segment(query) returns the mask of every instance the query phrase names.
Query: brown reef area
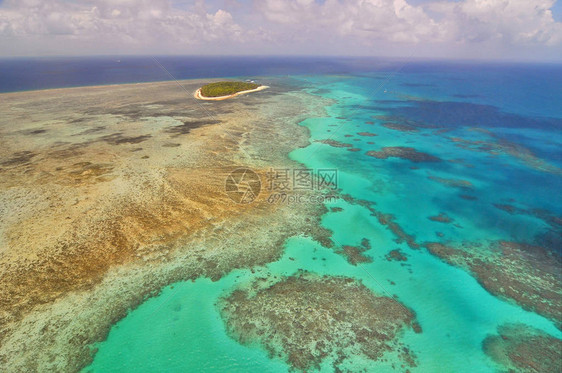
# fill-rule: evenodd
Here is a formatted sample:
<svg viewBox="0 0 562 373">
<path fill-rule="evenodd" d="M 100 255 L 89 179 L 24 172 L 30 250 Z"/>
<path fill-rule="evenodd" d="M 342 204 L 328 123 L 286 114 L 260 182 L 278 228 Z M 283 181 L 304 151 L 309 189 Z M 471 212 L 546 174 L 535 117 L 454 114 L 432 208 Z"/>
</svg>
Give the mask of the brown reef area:
<svg viewBox="0 0 562 373">
<path fill-rule="evenodd" d="M 296 124 L 306 117 L 323 115 L 324 100 L 293 91 L 288 97 L 272 88 L 267 95 L 244 96 L 238 100 L 198 102 L 174 82 L 163 82 L 0 94 L 0 229 L 0 365 L 3 371 L 78 371 L 93 359 L 89 344 L 104 339 L 112 325 L 138 304 L 170 283 L 204 276 L 216 280 L 233 269 L 265 264 L 281 257 L 285 238 L 302 234 L 328 244 L 330 233 L 319 226 L 319 216 L 326 211 L 322 205 L 301 204 L 293 206 L 267 203 L 264 192 L 251 204 L 235 204 L 225 191 L 225 180 L 232 170 L 247 166 L 263 176 L 269 168 L 286 168 L 296 166 L 286 155 L 296 146 L 308 145 L 306 130 Z M 201 85 L 200 81 L 179 82 L 190 92 Z M 276 148 L 270 146 L 271 138 L 276 138 Z"/>
</svg>

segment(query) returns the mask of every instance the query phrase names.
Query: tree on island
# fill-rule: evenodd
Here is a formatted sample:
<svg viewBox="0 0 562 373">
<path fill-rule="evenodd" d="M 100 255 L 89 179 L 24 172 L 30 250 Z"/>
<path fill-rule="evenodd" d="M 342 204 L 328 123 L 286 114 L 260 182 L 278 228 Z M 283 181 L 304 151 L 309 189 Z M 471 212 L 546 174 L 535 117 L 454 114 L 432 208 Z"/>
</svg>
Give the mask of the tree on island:
<svg viewBox="0 0 562 373">
<path fill-rule="evenodd" d="M 200 92 L 203 97 L 219 97 L 231 95 L 243 91 L 252 90 L 261 86 L 259 84 L 244 82 L 222 81 L 220 82 L 210 83 L 205 85 L 201 87 Z"/>
</svg>

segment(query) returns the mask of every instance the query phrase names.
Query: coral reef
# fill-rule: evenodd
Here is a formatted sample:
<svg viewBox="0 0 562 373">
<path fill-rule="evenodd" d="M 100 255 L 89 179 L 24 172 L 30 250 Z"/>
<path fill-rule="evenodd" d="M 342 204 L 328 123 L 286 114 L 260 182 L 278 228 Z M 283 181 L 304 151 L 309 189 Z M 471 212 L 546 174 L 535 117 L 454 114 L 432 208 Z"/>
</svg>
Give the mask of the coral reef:
<svg viewBox="0 0 562 373">
<path fill-rule="evenodd" d="M 419 129 L 411 125 L 400 123 L 390 122 L 386 122 L 381 125 L 387 128 L 399 131 L 406 132 L 415 132 Z"/>
<path fill-rule="evenodd" d="M 466 269 L 478 280 L 481 285 L 494 295 L 504 299 L 512 300 L 527 310 L 533 311 L 552 319 L 561 329 L 562 325 L 562 273 L 560 269 L 562 265 L 562 256 L 542 247 L 522 243 L 503 241 L 499 241 L 490 245 L 489 250 L 479 250 L 469 243 L 456 247 L 439 243 L 426 243 L 426 248 L 433 254 L 441 258 L 448 263 Z"/>
<path fill-rule="evenodd" d="M 429 154 L 417 151 L 416 149 L 409 147 L 384 147 L 379 151 L 368 151 L 366 154 L 369 156 L 380 159 L 385 159 L 393 157 L 398 158 L 406 159 L 415 162 L 437 162 L 441 161 L 439 158 Z"/>
<path fill-rule="evenodd" d="M 415 324 L 415 314 L 394 299 L 377 295 L 360 283 L 350 278 L 322 276 L 301 272 L 269 286 L 260 286 L 256 284 L 252 289 L 238 289 L 222 300 L 220 306 L 229 332 L 235 339 L 244 344 L 260 343 L 272 356 L 281 358 L 298 371 L 306 371 L 319 368 L 321 363 L 327 358 L 338 372 L 343 369 L 342 364 L 348 356 L 361 355 L 368 359 L 375 361 L 381 360 L 386 352 L 393 350 L 401 351 L 400 357 L 407 366 L 415 366 L 415 356 L 408 347 L 401 345 L 398 339 L 400 331 Z"/>
<path fill-rule="evenodd" d="M 450 223 L 454 220 L 445 213 L 441 212 L 439 215 L 433 216 L 428 217 L 428 219 L 434 221 L 444 223 Z"/>
<path fill-rule="evenodd" d="M 431 180 L 438 182 L 444 185 L 456 188 L 469 189 L 470 189 L 474 188 L 473 184 L 469 181 L 461 179 L 442 178 L 434 176 L 427 177 Z"/>
<path fill-rule="evenodd" d="M 388 260 L 386 261 L 407 261 L 408 259 L 406 255 L 399 249 L 394 249 L 396 250 L 392 250 L 384 257 Z"/>
<path fill-rule="evenodd" d="M 351 265 L 356 265 L 359 263 L 368 263 L 372 262 L 372 259 L 364 254 L 364 252 L 370 250 L 371 246 L 369 240 L 365 238 L 363 238 L 359 246 L 354 246 L 346 245 L 342 246 L 341 250 L 337 250 L 337 252 L 343 255 Z"/>
<path fill-rule="evenodd" d="M 327 139 L 323 140 L 316 140 L 316 142 L 322 143 L 330 146 L 338 148 L 342 148 L 347 147 L 352 148 L 353 146 L 352 144 L 344 143 L 334 140 L 330 139 Z"/>
<path fill-rule="evenodd" d="M 483 342 L 483 350 L 489 356 L 504 370 L 511 372 L 534 373 L 544 373 L 559 372 L 562 367 L 562 340 L 551 336 L 543 332 L 521 324 L 507 325 L 503 325 L 498 328 L 498 335 L 490 335 Z"/>
</svg>

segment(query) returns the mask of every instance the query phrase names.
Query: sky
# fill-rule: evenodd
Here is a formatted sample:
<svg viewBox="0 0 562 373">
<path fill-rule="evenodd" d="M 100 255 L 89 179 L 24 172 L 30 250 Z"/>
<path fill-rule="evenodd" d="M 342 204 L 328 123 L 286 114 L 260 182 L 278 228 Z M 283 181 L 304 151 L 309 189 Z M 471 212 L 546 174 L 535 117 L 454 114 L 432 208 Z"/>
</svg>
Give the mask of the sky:
<svg viewBox="0 0 562 373">
<path fill-rule="evenodd" d="M 549 61 L 562 62 L 562 4 L 554 0 L 0 0 L 0 57 L 86 55 L 313 55 L 492 60 Z"/>
</svg>

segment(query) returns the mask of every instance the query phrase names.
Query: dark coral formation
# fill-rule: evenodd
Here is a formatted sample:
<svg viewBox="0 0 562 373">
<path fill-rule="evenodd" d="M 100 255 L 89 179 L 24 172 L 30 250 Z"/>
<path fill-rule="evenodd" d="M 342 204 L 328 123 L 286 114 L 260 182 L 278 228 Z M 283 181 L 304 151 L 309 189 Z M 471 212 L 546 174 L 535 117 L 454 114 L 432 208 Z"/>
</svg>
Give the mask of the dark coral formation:
<svg viewBox="0 0 562 373">
<path fill-rule="evenodd" d="M 539 330 L 520 324 L 503 325 L 498 328 L 498 335 L 490 335 L 483 342 L 483 351 L 505 370 L 510 372 L 533 373 L 541 373 L 560 372 L 562 369 L 562 340 L 551 336 Z"/>
<path fill-rule="evenodd" d="M 359 263 L 368 263 L 372 262 L 372 259 L 364 254 L 364 252 L 370 250 L 371 248 L 370 242 L 367 238 L 363 238 L 360 245 L 356 246 L 345 245 L 337 252 L 344 256 L 350 264 L 355 265 Z"/>
<path fill-rule="evenodd" d="M 432 253 L 450 264 L 464 268 L 472 273 L 482 286 L 494 295 L 504 299 L 513 300 L 524 308 L 550 318 L 557 323 L 558 327 L 562 328 L 562 273 L 560 269 L 562 265 L 562 257 L 542 247 L 521 243 L 501 241 L 495 243 L 487 250 L 476 250 L 468 244 L 460 247 L 447 246 L 440 243 L 427 243 L 426 247 Z"/>
<path fill-rule="evenodd" d="M 396 250 L 392 250 L 384 257 L 388 260 L 386 261 L 407 261 L 408 259 L 406 255 L 399 249 L 394 249 Z"/>
<path fill-rule="evenodd" d="M 493 138 L 488 141 L 479 140 L 477 141 L 469 140 L 457 137 L 451 137 L 450 140 L 456 143 L 456 146 L 467 150 L 486 153 L 492 155 L 496 155 L 505 154 L 513 157 L 521 161 L 522 163 L 531 168 L 539 171 L 558 175 L 562 175 L 562 170 L 556 166 L 549 163 L 535 155 L 532 151 L 523 146 L 504 139 L 498 138 L 496 135 L 489 131 L 483 130 L 478 130 L 491 136 Z"/>
<path fill-rule="evenodd" d="M 258 342 L 273 356 L 282 358 L 296 370 L 303 371 L 319 368 L 321 363 L 327 358 L 331 363 L 338 372 L 349 355 L 363 356 L 374 361 L 379 361 L 387 351 L 396 351 L 406 366 L 415 366 L 415 357 L 410 349 L 398 342 L 397 338 L 403 327 L 411 327 L 415 320 L 415 314 L 393 298 L 376 295 L 358 281 L 349 278 L 322 276 L 305 273 L 300 273 L 267 287 L 261 287 L 256 283 L 251 290 L 238 289 L 222 300 L 220 306 L 229 334 L 242 343 L 248 345 Z"/>
<path fill-rule="evenodd" d="M 317 140 L 316 142 L 322 143 L 333 147 L 339 148 L 343 148 L 347 147 L 352 148 L 353 146 L 352 144 L 344 143 L 335 140 L 329 139 L 326 139 L 322 140 Z"/>
<path fill-rule="evenodd" d="M 19 166 L 27 164 L 36 156 L 36 154 L 30 151 L 21 151 L 13 153 L 7 160 L 0 162 L 0 166 L 4 167 Z"/>
<path fill-rule="evenodd" d="M 357 134 L 361 136 L 368 137 L 372 137 L 377 136 L 377 134 L 368 132 L 358 132 Z"/>
<path fill-rule="evenodd" d="M 379 151 L 368 151 L 366 154 L 372 157 L 380 159 L 386 159 L 392 157 L 400 158 L 409 160 L 413 162 L 437 162 L 441 161 L 439 158 L 427 153 L 420 152 L 415 149 L 411 147 L 403 147 L 384 147 Z"/>
<path fill-rule="evenodd" d="M 447 161 L 454 164 L 456 164 L 461 165 L 468 168 L 473 168 L 476 167 L 472 164 L 466 162 L 465 160 L 461 159 L 451 159 Z"/>
<path fill-rule="evenodd" d="M 435 181 L 448 186 L 457 188 L 470 189 L 474 188 L 473 184 L 469 181 L 461 179 L 442 178 L 433 176 L 431 176 L 427 177 L 431 180 Z"/>
<path fill-rule="evenodd" d="M 405 125 L 414 128 L 442 128 L 436 133 L 445 133 L 452 129 L 460 127 L 470 127 L 476 124 L 484 128 L 490 128 L 507 126 L 511 128 L 555 128 L 560 126 L 562 120 L 558 118 L 531 118 L 500 111 L 497 107 L 470 103 L 429 101 L 425 100 L 411 100 L 412 106 L 390 107 L 378 108 L 390 114 L 375 116 L 376 119 L 388 122 L 382 125 L 398 130 Z M 521 145 L 499 137 L 491 131 L 476 129 L 487 134 L 492 138 L 488 141 L 476 141 L 455 137 L 450 138 L 458 146 L 467 150 L 483 152 L 493 155 L 504 154 L 514 157 L 530 168 L 543 172 L 562 175 L 562 169 L 540 158 L 529 149 Z"/>
<path fill-rule="evenodd" d="M 428 219 L 434 221 L 444 223 L 450 223 L 454 220 L 445 213 L 441 212 L 440 214 L 436 216 L 432 216 L 428 217 Z"/>
<path fill-rule="evenodd" d="M 542 220 L 552 228 L 556 232 L 562 235 L 562 218 L 553 214 L 553 213 L 547 210 L 543 209 L 533 208 L 535 209 L 525 209 L 521 208 L 508 204 L 494 204 L 494 208 L 495 207 L 508 213 L 513 214 L 532 216 L 541 220 Z"/>
<path fill-rule="evenodd" d="M 501 127 L 520 128 L 532 128 L 559 127 L 562 123 L 562 119 L 558 118 L 537 118 L 525 117 L 520 115 L 502 112 L 498 107 L 466 102 L 421 100 L 411 100 L 411 105 L 381 108 L 390 114 L 383 116 L 388 120 L 413 122 L 420 123 L 425 125 L 430 124 L 434 126 L 450 128 L 466 127 L 473 126 L 476 122 L 480 126 L 487 128 Z"/>
<path fill-rule="evenodd" d="M 419 129 L 414 126 L 406 124 L 400 123 L 390 122 L 386 122 L 381 125 L 387 128 L 404 132 L 414 132 L 419 131 L 417 130 Z"/>
<path fill-rule="evenodd" d="M 126 136 L 121 133 L 114 133 L 114 134 L 102 136 L 98 139 L 112 145 L 131 144 L 136 144 L 148 140 L 153 136 L 149 134 L 137 136 Z"/>
<path fill-rule="evenodd" d="M 359 205 L 365 207 L 371 212 L 371 216 L 376 217 L 379 223 L 387 227 L 396 237 L 395 242 L 399 244 L 405 241 L 411 249 L 419 249 L 420 245 L 415 242 L 415 236 L 406 233 L 400 225 L 395 222 L 396 217 L 391 214 L 386 214 L 377 210 L 373 207 L 375 203 L 371 201 L 357 199 L 348 194 L 342 194 L 341 197 L 347 202 L 355 205 Z"/>
<path fill-rule="evenodd" d="M 394 241 L 398 243 L 406 242 L 410 248 L 415 249 L 419 249 L 419 245 L 415 241 L 415 237 L 405 232 L 399 224 L 395 222 L 395 216 L 391 214 L 385 214 L 380 212 L 376 212 L 375 215 L 379 221 L 382 225 L 386 225 L 397 237 Z"/>
<path fill-rule="evenodd" d="M 191 130 L 207 125 L 219 124 L 221 122 L 218 120 L 214 120 L 208 119 L 210 120 L 194 120 L 184 121 L 182 125 L 179 125 L 167 128 L 164 132 L 172 134 L 172 137 L 176 137 L 178 136 L 187 134 L 191 132 Z"/>
</svg>

